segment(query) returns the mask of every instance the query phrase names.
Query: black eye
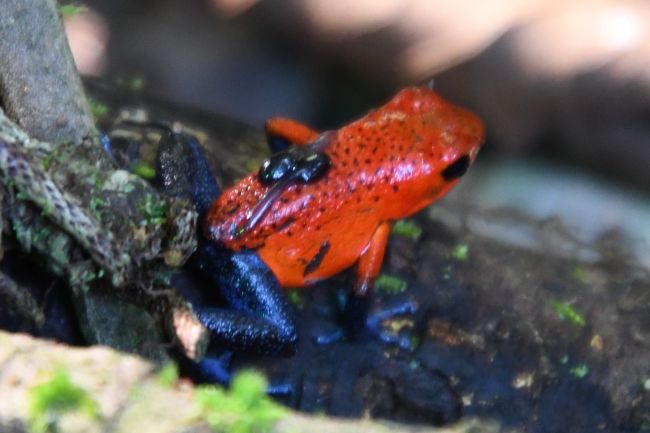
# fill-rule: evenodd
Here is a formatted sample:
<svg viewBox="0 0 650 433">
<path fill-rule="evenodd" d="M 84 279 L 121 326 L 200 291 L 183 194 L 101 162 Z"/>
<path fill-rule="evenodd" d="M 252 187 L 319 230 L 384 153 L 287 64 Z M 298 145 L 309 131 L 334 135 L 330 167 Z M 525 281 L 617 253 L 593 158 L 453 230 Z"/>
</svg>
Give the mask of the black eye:
<svg viewBox="0 0 650 433">
<path fill-rule="evenodd" d="M 321 178 L 328 170 L 331 164 L 331 160 L 325 153 L 319 152 L 315 152 L 298 161 L 296 172 L 297 177 L 304 183 L 311 183 Z"/>
<path fill-rule="evenodd" d="M 270 185 L 286 177 L 295 171 L 296 167 L 296 162 L 293 156 L 287 152 L 282 152 L 274 155 L 263 163 L 258 173 L 258 178 L 259 182 L 265 185 Z"/>
<path fill-rule="evenodd" d="M 468 155 L 463 155 L 444 169 L 441 174 L 445 180 L 450 181 L 460 177 L 464 175 L 468 169 L 470 164 L 470 159 Z"/>
</svg>

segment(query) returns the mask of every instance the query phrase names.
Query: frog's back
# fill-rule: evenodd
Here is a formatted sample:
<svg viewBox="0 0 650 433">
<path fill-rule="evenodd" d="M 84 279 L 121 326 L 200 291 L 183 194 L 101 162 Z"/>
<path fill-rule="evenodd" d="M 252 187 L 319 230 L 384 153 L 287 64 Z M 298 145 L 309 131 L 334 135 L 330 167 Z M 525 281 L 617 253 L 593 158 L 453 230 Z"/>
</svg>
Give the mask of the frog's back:
<svg viewBox="0 0 650 433">
<path fill-rule="evenodd" d="M 482 139 L 482 125 L 473 115 L 444 101 L 429 89 L 413 88 L 401 92 L 383 107 L 340 129 L 324 150 L 331 159 L 331 169 L 320 179 L 310 184 L 289 186 L 272 204 L 261 220 L 251 229 L 242 233 L 239 229 L 245 225 L 248 214 L 268 191 L 252 174 L 224 193 L 213 205 L 208 216 L 207 236 L 234 250 L 245 248 L 257 250 L 263 260 L 273 271 L 283 286 L 299 287 L 332 275 L 352 265 L 366 249 L 373 234 L 379 225 L 414 213 L 444 194 L 459 180 L 441 177 L 441 171 L 464 154 L 473 160 Z"/>
</svg>

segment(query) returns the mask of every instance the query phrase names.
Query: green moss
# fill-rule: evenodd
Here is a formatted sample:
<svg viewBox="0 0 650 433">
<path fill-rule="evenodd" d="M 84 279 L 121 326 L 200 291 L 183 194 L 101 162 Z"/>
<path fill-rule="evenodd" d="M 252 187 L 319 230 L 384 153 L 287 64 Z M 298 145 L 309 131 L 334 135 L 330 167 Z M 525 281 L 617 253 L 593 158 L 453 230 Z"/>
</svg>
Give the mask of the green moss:
<svg viewBox="0 0 650 433">
<path fill-rule="evenodd" d="M 572 269 L 571 274 L 571 276 L 576 280 L 580 282 L 585 282 L 586 276 L 586 271 L 583 266 L 577 265 Z"/>
<path fill-rule="evenodd" d="M 570 373 L 575 377 L 580 379 L 585 377 L 589 372 L 589 368 L 586 364 L 582 363 L 577 365 L 572 368 L 571 367 Z"/>
<path fill-rule="evenodd" d="M 284 408 L 272 401 L 266 394 L 267 383 L 263 376 L 255 372 L 245 371 L 237 374 L 232 383 L 231 389 L 227 391 L 222 388 L 214 386 L 203 386 L 198 388 L 195 393 L 195 402 L 197 406 L 199 417 L 207 422 L 216 432 L 231 433 L 263 433 L 269 431 L 275 421 L 284 416 L 286 412 Z"/>
<path fill-rule="evenodd" d="M 567 320 L 576 325 L 581 327 L 586 325 L 586 322 L 581 314 L 576 311 L 573 307 L 566 303 L 555 300 L 551 300 L 550 303 L 552 308 L 561 320 Z"/>
<path fill-rule="evenodd" d="M 132 77 L 129 81 L 129 86 L 130 90 L 136 91 L 140 91 L 144 88 L 145 84 L 145 82 L 144 78 L 139 76 L 134 76 L 136 77 Z"/>
<path fill-rule="evenodd" d="M 409 349 L 412 351 L 416 350 L 419 346 L 421 342 L 421 340 L 420 336 L 414 334 L 409 336 Z"/>
<path fill-rule="evenodd" d="M 382 273 L 378 277 L 375 281 L 375 285 L 374 286 L 376 291 L 391 294 L 395 294 L 402 293 L 407 290 L 408 286 L 407 282 L 397 277 Z"/>
<path fill-rule="evenodd" d="M 57 10 L 59 14 L 62 18 L 69 18 L 78 14 L 86 11 L 87 7 L 83 5 L 76 3 L 71 3 L 67 4 L 58 5 Z"/>
<path fill-rule="evenodd" d="M 285 295 L 288 301 L 292 303 L 296 308 L 301 309 L 304 307 L 305 302 L 300 290 L 298 289 L 296 289 L 286 290 Z"/>
<path fill-rule="evenodd" d="M 392 232 L 394 234 L 414 240 L 418 240 L 422 234 L 422 230 L 419 225 L 412 221 L 408 220 L 399 220 L 393 225 Z"/>
<path fill-rule="evenodd" d="M 441 279 L 444 280 L 449 280 L 452 278 L 453 274 L 453 269 L 451 265 L 450 264 L 446 264 L 443 268 L 442 270 Z"/>
<path fill-rule="evenodd" d="M 83 275 L 82 278 L 82 284 L 85 286 L 83 287 L 86 291 L 89 287 L 85 287 L 86 284 L 101 278 L 104 276 L 104 271 L 103 269 L 99 269 L 95 272 L 96 271 L 89 272 Z"/>
<path fill-rule="evenodd" d="M 145 86 L 145 81 L 143 77 L 135 75 L 133 76 L 127 76 L 121 75 L 114 78 L 114 83 L 117 87 L 125 90 L 136 91 L 141 91 Z"/>
<path fill-rule="evenodd" d="M 101 119 L 109 113 L 109 107 L 104 104 L 94 100 L 90 99 L 88 100 L 91 112 L 96 122 Z"/>
<path fill-rule="evenodd" d="M 161 369 L 158 374 L 158 381 L 162 386 L 167 387 L 171 387 L 178 379 L 178 369 L 176 364 L 170 362 L 164 365 Z"/>
<path fill-rule="evenodd" d="M 89 417 L 99 418 L 99 408 L 88 392 L 72 383 L 67 372 L 61 368 L 55 371 L 53 379 L 31 389 L 28 394 L 29 404 L 29 420 L 30 432 L 34 433 L 53 432 L 57 431 L 57 424 L 63 414 L 78 411 Z"/>
<path fill-rule="evenodd" d="M 142 210 L 145 219 L 145 223 L 152 226 L 161 225 L 165 221 L 167 213 L 167 209 L 166 204 L 163 200 L 159 200 L 152 194 L 149 193 L 145 195 L 144 201 L 142 205 Z"/>
<path fill-rule="evenodd" d="M 466 244 L 461 243 L 461 244 L 456 245 L 453 249 L 451 253 L 451 257 L 456 260 L 461 261 L 467 261 L 469 257 L 469 246 Z"/>
<path fill-rule="evenodd" d="M 102 219 L 102 208 L 105 208 L 107 204 L 105 200 L 100 197 L 92 197 L 89 203 L 89 207 L 92 214 L 97 220 L 100 223 Z"/>
<path fill-rule="evenodd" d="M 165 285 L 171 285 L 171 279 L 174 274 L 174 270 L 170 268 L 163 267 L 153 272 L 151 276 L 152 276 L 153 280 Z"/>
<path fill-rule="evenodd" d="M 63 233 L 54 233 L 50 239 L 49 243 L 52 254 L 51 256 L 54 261 L 58 264 L 68 264 L 70 260 L 70 257 L 68 253 L 68 247 L 69 239 L 67 235 Z"/>
<path fill-rule="evenodd" d="M 146 163 L 140 161 L 136 161 L 131 166 L 131 171 L 135 174 L 143 178 L 143 179 L 150 180 L 154 179 L 156 175 L 156 171 L 154 167 Z"/>
</svg>

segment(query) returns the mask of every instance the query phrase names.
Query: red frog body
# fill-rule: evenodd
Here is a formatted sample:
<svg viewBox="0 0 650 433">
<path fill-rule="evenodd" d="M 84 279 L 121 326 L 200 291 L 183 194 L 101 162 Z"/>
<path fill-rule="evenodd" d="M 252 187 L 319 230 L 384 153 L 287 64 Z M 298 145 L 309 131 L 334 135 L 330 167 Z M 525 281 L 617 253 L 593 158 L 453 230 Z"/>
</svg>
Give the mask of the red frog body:
<svg viewBox="0 0 650 433">
<path fill-rule="evenodd" d="M 254 250 L 271 270 L 283 287 L 302 287 L 331 276 L 357 263 L 357 275 L 354 290 L 357 295 L 367 294 L 380 270 L 391 225 L 396 220 L 413 214 L 445 195 L 456 183 L 475 159 L 484 138 L 484 125 L 475 115 L 445 101 L 433 91 L 423 86 L 402 90 L 386 104 L 361 118 L 329 134 L 322 150 L 330 159 L 331 165 L 323 176 L 312 183 L 288 185 L 252 227 L 242 230 L 256 205 L 268 194 L 270 186 L 262 184 L 253 172 L 220 195 L 211 206 L 205 218 L 204 232 L 207 238 L 224 245 L 232 251 Z M 311 145 L 321 134 L 290 120 L 278 118 L 267 122 L 267 132 L 283 138 L 296 145 Z"/>
</svg>

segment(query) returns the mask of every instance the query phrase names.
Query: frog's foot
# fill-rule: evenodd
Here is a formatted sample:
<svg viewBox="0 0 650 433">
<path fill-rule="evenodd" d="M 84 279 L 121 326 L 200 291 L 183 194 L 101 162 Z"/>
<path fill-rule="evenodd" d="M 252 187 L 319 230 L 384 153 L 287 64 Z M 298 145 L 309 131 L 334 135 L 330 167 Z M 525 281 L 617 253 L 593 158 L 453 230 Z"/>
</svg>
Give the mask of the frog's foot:
<svg viewBox="0 0 650 433">
<path fill-rule="evenodd" d="M 248 352 L 266 355 L 290 355 L 294 353 L 297 340 L 296 334 L 292 324 L 243 313 L 239 311 L 220 308 L 197 308 L 196 312 L 199 319 L 211 332 L 210 344 L 217 347 L 227 347 L 235 349 L 239 352 Z"/>
<path fill-rule="evenodd" d="M 195 382 L 212 384 L 217 383 L 226 386 L 230 385 L 232 377 L 231 368 L 231 364 L 233 352 L 227 351 L 220 354 L 210 354 L 197 363 L 184 359 L 181 365 L 182 373 L 191 377 Z M 294 391 L 294 385 L 285 383 L 268 384 L 266 393 L 273 396 L 283 396 L 292 394 Z"/>
<path fill-rule="evenodd" d="M 288 303 L 276 278 L 261 260 L 258 255 L 251 251 L 231 252 L 216 244 L 200 242 L 199 247 L 192 259 L 192 264 L 209 277 L 221 289 L 221 295 L 232 309 L 208 308 L 197 308 L 197 315 L 202 322 L 211 332 L 211 342 L 221 347 L 226 347 L 234 350 L 264 354 L 277 354 L 288 355 L 295 352 L 297 341 L 297 335 Z"/>
<path fill-rule="evenodd" d="M 319 345 L 328 345 L 344 341 L 346 337 L 346 333 L 343 327 L 333 324 L 328 322 L 328 323 L 319 324 L 317 328 L 313 329 L 312 332 L 311 338 L 314 344 Z"/>
<path fill-rule="evenodd" d="M 233 352 L 227 351 L 220 354 L 210 354 L 197 363 L 182 356 L 180 360 L 181 374 L 185 376 L 189 376 L 192 380 L 198 383 L 218 383 L 224 385 L 228 385 L 231 379 L 230 364 Z"/>
<path fill-rule="evenodd" d="M 411 349 L 413 340 L 411 332 L 414 322 L 413 315 L 417 312 L 418 306 L 416 302 L 409 298 L 392 300 L 389 304 L 370 309 L 369 303 L 370 298 L 349 294 L 343 314 L 349 338 L 358 340 L 367 336 L 372 336 L 387 344 L 396 345 L 404 349 Z"/>
<path fill-rule="evenodd" d="M 100 141 L 103 149 L 108 156 L 118 168 L 126 170 L 132 171 L 140 161 L 140 144 L 137 140 L 122 136 L 116 136 L 102 135 Z"/>
</svg>

